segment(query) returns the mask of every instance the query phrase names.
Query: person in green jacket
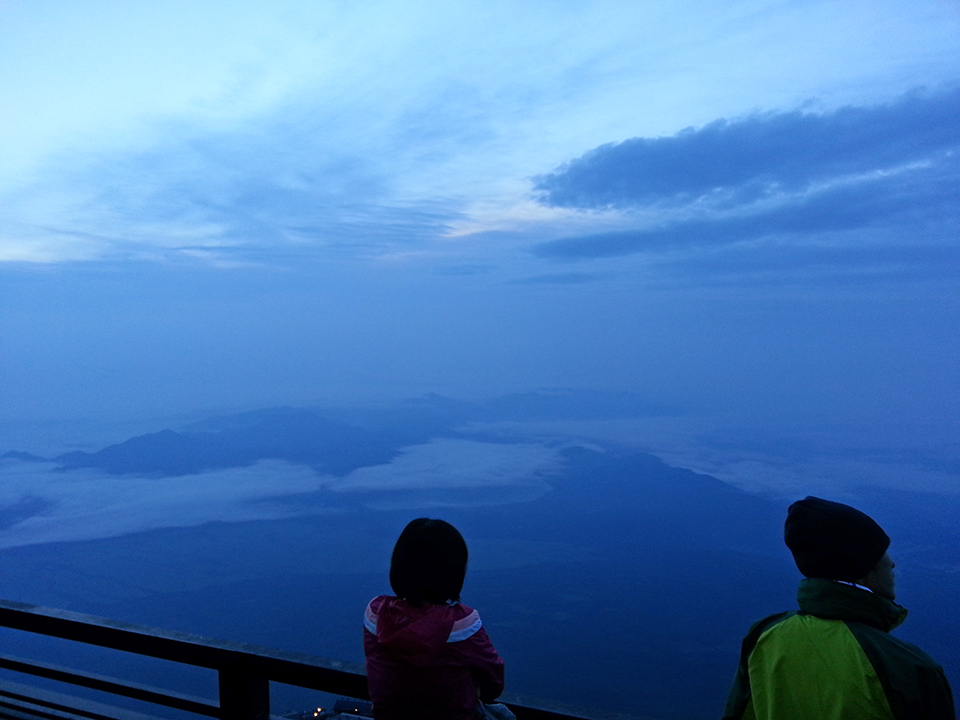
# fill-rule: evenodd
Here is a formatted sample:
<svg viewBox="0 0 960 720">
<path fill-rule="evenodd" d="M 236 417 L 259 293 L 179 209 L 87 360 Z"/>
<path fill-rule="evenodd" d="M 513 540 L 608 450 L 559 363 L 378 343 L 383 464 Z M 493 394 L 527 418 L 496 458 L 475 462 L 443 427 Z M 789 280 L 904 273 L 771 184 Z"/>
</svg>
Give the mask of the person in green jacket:
<svg viewBox="0 0 960 720">
<path fill-rule="evenodd" d="M 907 610 L 895 603 L 894 563 L 887 552 L 891 540 L 871 517 L 849 506 L 814 497 L 808 497 L 789 506 L 784 537 L 804 578 L 798 592 L 799 610 L 772 615 L 753 625 L 743 642 L 739 667 L 725 707 L 724 720 L 956 720 L 951 690 L 941 667 L 919 648 L 888 634 L 906 618 Z"/>
</svg>

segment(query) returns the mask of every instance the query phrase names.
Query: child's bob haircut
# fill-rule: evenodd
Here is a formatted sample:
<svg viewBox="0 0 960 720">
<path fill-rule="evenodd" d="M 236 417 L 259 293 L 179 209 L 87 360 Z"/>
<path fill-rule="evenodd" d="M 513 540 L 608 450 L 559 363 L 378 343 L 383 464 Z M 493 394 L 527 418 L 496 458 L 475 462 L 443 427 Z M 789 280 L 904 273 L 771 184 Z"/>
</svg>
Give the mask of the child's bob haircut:
<svg viewBox="0 0 960 720">
<path fill-rule="evenodd" d="M 450 524 L 440 519 L 419 518 L 410 522 L 402 532 L 393 551 L 390 573 L 390 583 L 396 595 L 405 599 L 411 606 L 419 606 L 424 602 L 440 604 L 459 600 L 465 576 L 468 552 L 466 544 L 459 531 Z"/>
</svg>

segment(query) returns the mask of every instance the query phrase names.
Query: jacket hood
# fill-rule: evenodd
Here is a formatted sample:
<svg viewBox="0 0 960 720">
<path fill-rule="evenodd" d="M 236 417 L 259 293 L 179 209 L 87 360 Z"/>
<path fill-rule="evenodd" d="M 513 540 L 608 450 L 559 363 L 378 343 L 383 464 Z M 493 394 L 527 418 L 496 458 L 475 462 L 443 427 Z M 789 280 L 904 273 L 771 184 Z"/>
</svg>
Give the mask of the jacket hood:
<svg viewBox="0 0 960 720">
<path fill-rule="evenodd" d="M 407 601 L 400 598 L 384 598 L 382 603 L 372 608 L 376 615 L 376 634 L 378 642 L 399 656 L 413 657 L 434 652 L 446 645 L 456 619 L 451 606 L 426 603 L 416 607 L 410 605 Z"/>
<path fill-rule="evenodd" d="M 906 618 L 908 611 L 897 603 L 866 590 L 831 580 L 815 578 L 808 578 L 801 581 L 798 593 L 798 600 L 801 611 L 825 619 L 859 622 L 869 625 L 885 632 L 889 632 L 901 624 Z"/>
</svg>

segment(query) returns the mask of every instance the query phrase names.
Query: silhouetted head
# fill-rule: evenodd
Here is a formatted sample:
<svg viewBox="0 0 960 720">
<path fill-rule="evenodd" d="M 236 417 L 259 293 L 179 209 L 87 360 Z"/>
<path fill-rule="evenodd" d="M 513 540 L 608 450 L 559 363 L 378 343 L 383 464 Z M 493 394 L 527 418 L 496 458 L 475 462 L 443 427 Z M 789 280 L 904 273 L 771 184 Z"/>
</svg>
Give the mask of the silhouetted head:
<svg viewBox="0 0 960 720">
<path fill-rule="evenodd" d="M 885 556 L 891 540 L 878 524 L 866 514 L 850 506 L 814 497 L 808 497 L 790 505 L 785 525 L 785 542 L 792 552 L 799 569 L 805 576 L 854 582 L 869 574 Z"/>
<path fill-rule="evenodd" d="M 417 606 L 424 602 L 439 604 L 459 600 L 465 576 L 467 560 L 467 547 L 459 531 L 447 522 L 438 519 L 420 518 L 410 522 L 400 535 L 393 552 L 390 573 L 390 583 L 396 595 L 407 600 L 412 605 Z"/>
</svg>

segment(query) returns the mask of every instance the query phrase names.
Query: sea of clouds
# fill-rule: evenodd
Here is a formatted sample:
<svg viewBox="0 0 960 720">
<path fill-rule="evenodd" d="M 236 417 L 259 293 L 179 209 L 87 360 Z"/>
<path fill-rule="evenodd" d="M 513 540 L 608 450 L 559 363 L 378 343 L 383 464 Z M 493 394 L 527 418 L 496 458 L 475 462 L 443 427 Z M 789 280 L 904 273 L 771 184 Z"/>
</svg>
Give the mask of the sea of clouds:
<svg viewBox="0 0 960 720">
<path fill-rule="evenodd" d="M 498 443 L 439 438 L 428 443 L 406 447 L 391 463 L 360 468 L 342 477 L 320 474 L 309 467 L 280 460 L 264 460 L 247 467 L 223 469 L 176 477 L 111 476 L 92 469 L 62 471 L 53 463 L 26 462 L 14 459 L 0 460 L 0 548 L 42 543 L 96 539 L 161 528 L 193 526 L 211 522 L 235 522 L 276 519 L 339 511 L 338 501 L 351 495 L 372 506 L 403 507 L 406 496 L 411 506 L 423 507 L 430 493 L 437 493 L 437 506 L 508 502 L 544 495 L 551 487 L 545 479 L 561 470 L 559 450 L 537 443 Z"/>
<path fill-rule="evenodd" d="M 960 494 L 960 479 L 952 462 L 932 463 L 928 454 L 887 446 L 887 451 L 804 442 L 789 443 L 780 438 L 765 442 L 735 443 L 717 433 L 712 423 L 689 418 L 623 420 L 472 423 L 463 430 L 478 433 L 490 441 L 445 437 L 402 448 L 390 462 L 358 468 L 343 476 L 326 475 L 307 466 L 278 459 L 261 460 L 254 465 L 173 477 L 117 476 L 94 469 L 61 470 L 54 462 L 30 462 L 11 458 L 0 460 L 0 548 L 111 537 L 160 528 L 197 526 L 208 523 L 280 519 L 345 511 L 347 507 L 381 509 L 464 507 L 530 501 L 548 493 L 564 471 L 561 448 L 572 444 L 596 448 L 615 447 L 655 454 L 669 464 L 708 474 L 750 493 L 787 500 L 814 494 L 854 503 L 865 489 L 906 490 L 949 496 Z"/>
</svg>

